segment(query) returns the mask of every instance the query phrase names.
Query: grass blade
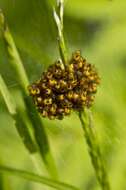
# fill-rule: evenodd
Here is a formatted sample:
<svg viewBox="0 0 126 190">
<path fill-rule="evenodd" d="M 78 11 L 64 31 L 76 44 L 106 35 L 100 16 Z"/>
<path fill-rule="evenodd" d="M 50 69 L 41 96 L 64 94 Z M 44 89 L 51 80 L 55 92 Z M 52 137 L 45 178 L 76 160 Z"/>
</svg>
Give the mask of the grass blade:
<svg viewBox="0 0 126 190">
<path fill-rule="evenodd" d="M 15 121 L 15 125 L 18 132 L 25 146 L 28 150 L 31 153 L 37 152 L 36 151 L 35 145 L 30 135 L 25 121 L 24 122 L 24 118 L 22 117 L 22 113 L 20 113 L 19 109 L 17 112 L 17 110 L 15 102 L 10 93 L 1 75 L 0 76 L 0 91 L 2 95 L 7 106 L 9 112 Z"/>
<path fill-rule="evenodd" d="M 51 152 L 50 147 L 48 140 L 48 138 L 41 119 L 34 107 L 32 102 L 28 99 L 30 98 L 25 98 L 28 96 L 27 87 L 29 83 L 24 67 L 22 61 L 20 57 L 14 41 L 10 31 L 4 19 L 4 16 L 1 11 L 0 16 L 0 24 L 1 24 L 0 28 L 2 28 L 3 38 L 5 42 L 6 47 L 10 62 L 17 74 L 18 81 L 21 86 L 23 94 L 24 99 L 26 106 L 27 113 L 32 124 L 33 129 L 34 131 L 36 142 L 38 145 L 40 152 L 40 153 L 48 171 L 54 178 L 58 178 L 57 170 L 54 159 Z M 31 115 L 31 111 L 35 116 Z"/>
<path fill-rule="evenodd" d="M 44 161 L 46 167 L 49 171 L 52 177 L 58 179 L 58 175 L 56 167 L 55 162 L 51 153 L 49 144 L 48 139 L 45 128 L 46 127 L 42 126 L 42 122 L 40 117 L 37 112 L 37 111 L 33 105 L 32 105 L 31 101 L 32 100 L 26 97 L 25 100 L 26 105 L 30 110 L 30 112 L 28 112 L 29 116 L 30 117 L 33 124 L 34 130 L 35 139 L 36 139 L 38 146 L 40 152 Z"/>
<path fill-rule="evenodd" d="M 14 120 L 15 122 L 15 126 L 18 133 L 20 137 L 21 138 L 24 145 L 30 154 L 30 157 L 34 164 L 38 172 L 41 173 L 41 168 L 43 168 L 42 165 L 41 161 L 40 156 L 37 151 L 38 151 L 38 147 L 36 145 L 34 141 L 27 125 L 26 117 L 25 119 L 24 116 L 21 110 L 17 108 L 15 102 L 10 93 L 1 75 L 0 76 L 0 91 L 3 97 L 7 107 L 10 114 Z"/>
<path fill-rule="evenodd" d="M 92 122 L 90 113 L 85 110 L 83 112 L 79 112 L 79 117 L 84 133 L 88 147 L 89 154 L 96 174 L 97 180 L 98 178 L 99 183 L 101 186 L 102 190 L 111 190 L 108 178 L 107 170 L 106 169 L 102 155 L 100 146 L 99 145 L 98 139 L 94 130 L 94 128 Z"/>
<path fill-rule="evenodd" d="M 4 166 L 0 166 L 0 172 L 4 173 L 8 175 L 12 175 L 16 176 L 32 181 L 47 185 L 47 186 L 55 188 L 59 190 L 79 190 L 79 189 L 71 185 L 66 184 L 62 182 L 57 181 L 50 179 L 49 179 L 45 177 L 41 176 L 28 172 L 21 170 L 19 170 L 11 168 Z"/>
<path fill-rule="evenodd" d="M 26 90 L 27 87 L 29 82 L 28 83 L 28 79 L 23 65 L 19 54 L 18 54 L 15 43 L 14 44 L 14 40 L 5 21 L 4 15 L 3 14 L 1 10 L 0 11 L 0 26 L 1 32 L 3 36 L 3 38 L 5 42 L 9 58 L 9 59 L 11 63 L 11 64 L 16 71 L 16 72 L 20 74 L 18 76 L 20 80 L 20 82 L 22 87 Z"/>
</svg>

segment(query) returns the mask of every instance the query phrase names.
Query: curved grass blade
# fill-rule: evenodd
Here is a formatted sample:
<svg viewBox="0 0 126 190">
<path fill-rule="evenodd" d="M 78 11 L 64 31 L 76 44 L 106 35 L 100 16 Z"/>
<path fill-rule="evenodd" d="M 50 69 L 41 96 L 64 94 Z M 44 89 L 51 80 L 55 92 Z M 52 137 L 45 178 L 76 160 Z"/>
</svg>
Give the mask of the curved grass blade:
<svg viewBox="0 0 126 190">
<path fill-rule="evenodd" d="M 40 153 L 48 171 L 51 175 L 54 178 L 58 178 L 57 170 L 54 159 L 51 152 L 50 147 L 48 140 L 48 138 L 43 125 L 42 121 L 37 112 L 34 108 L 33 103 L 28 99 L 25 98 L 28 96 L 27 89 L 27 87 L 29 83 L 22 61 L 20 57 L 13 38 L 7 25 L 4 19 L 4 16 L 1 10 L 0 15 L 0 28 L 2 31 L 3 37 L 9 58 L 9 60 L 10 62 L 17 74 L 18 81 L 21 86 L 23 94 L 24 99 L 26 106 L 27 113 L 31 122 L 32 122 L 32 126 L 34 131 L 36 142 L 38 145 L 40 152 Z M 31 111 L 33 112 L 35 116 L 33 118 L 33 114 L 31 117 Z"/>
<path fill-rule="evenodd" d="M 55 188 L 58 190 L 79 190 L 79 189 L 71 185 L 66 184 L 62 182 L 57 181 L 41 176 L 28 172 L 21 170 L 15 169 L 8 167 L 4 166 L 0 166 L 0 172 L 4 173 L 8 175 L 12 175 L 16 176 L 32 181 L 47 185 L 47 186 Z"/>
<path fill-rule="evenodd" d="M 16 128 L 25 146 L 31 154 L 32 153 L 37 152 L 36 147 L 29 132 L 25 121 L 23 116 L 22 115 L 22 114 L 19 109 L 18 112 L 16 106 L 15 102 L 10 93 L 1 75 L 0 76 L 0 91 L 2 95 L 7 106 L 9 112 L 13 119 L 14 119 Z"/>
<path fill-rule="evenodd" d="M 46 131 L 44 125 L 43 126 L 42 121 L 31 101 L 32 100 L 27 97 L 26 96 L 24 100 L 26 104 L 26 107 L 30 109 L 30 111 L 27 110 L 28 114 L 31 119 L 33 126 L 35 138 L 38 145 L 39 150 L 41 154 L 42 158 L 44 161 L 46 167 L 49 172 L 53 178 L 58 179 L 58 174 L 55 162 L 51 153 L 50 147 L 47 134 L 46 135 Z"/>
<path fill-rule="evenodd" d="M 38 172 L 41 173 L 42 163 L 40 158 L 41 158 L 39 154 L 38 153 L 38 148 L 35 142 L 34 143 L 33 135 L 30 133 L 29 128 L 27 125 L 27 121 L 29 121 L 27 117 L 24 118 L 24 114 L 21 112 L 23 111 L 18 108 L 17 108 L 16 104 L 9 91 L 8 88 L 5 83 L 1 75 L 0 76 L 0 91 L 2 95 L 7 107 L 10 114 L 14 120 L 15 122 L 15 126 L 18 133 L 20 137 L 21 138 L 24 145 L 30 154 L 30 157 L 34 164 Z"/>
</svg>

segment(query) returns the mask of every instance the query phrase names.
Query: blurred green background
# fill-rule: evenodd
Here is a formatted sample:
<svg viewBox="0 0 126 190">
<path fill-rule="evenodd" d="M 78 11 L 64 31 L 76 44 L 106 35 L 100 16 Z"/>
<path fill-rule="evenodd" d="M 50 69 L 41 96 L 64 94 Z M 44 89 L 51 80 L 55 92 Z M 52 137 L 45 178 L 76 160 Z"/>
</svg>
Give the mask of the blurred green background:
<svg viewBox="0 0 126 190">
<path fill-rule="evenodd" d="M 107 164 L 107 168 L 113 190 L 126 190 L 126 184 L 125 180 L 126 176 L 126 101 L 126 0 L 66 0 L 65 4 L 64 27 L 66 43 L 68 48 L 69 57 L 74 50 L 80 49 L 88 61 L 96 65 L 99 71 L 101 78 L 101 84 L 97 93 L 95 103 L 92 109 L 94 118 L 94 124 L 98 133 L 105 160 Z M 59 56 L 57 44 L 57 33 L 54 21 L 53 22 L 52 12 L 53 0 L 0 0 L 0 5 L 7 19 L 11 31 L 29 77 L 30 81 L 32 82 L 40 77 L 41 73 L 48 65 L 53 63 Z M 50 121 L 44 118 L 44 125 L 46 126 L 53 154 L 57 164 L 61 180 L 79 187 L 84 190 L 98 190 L 100 189 L 95 176 L 93 168 L 91 164 L 80 123 L 74 112 L 70 117 L 66 117 L 63 121 Z M 23 169 L 30 171 L 37 172 L 34 168 L 33 164 L 27 151 L 21 141 L 14 126 L 14 122 L 8 113 L 6 106 L 2 97 L 0 95 L 0 162 L 13 167 Z M 7 56 L 2 40 L 0 40 L 0 72 L 8 85 L 9 89 L 19 102 L 20 106 L 22 106 L 20 99 L 20 87 L 17 81 L 17 77 L 9 64 Z M 0 179 L 0 190 L 51 190 L 51 188 L 33 183 L 14 177 L 4 177 L 5 184 Z M 47 175 L 43 167 L 43 175 Z"/>
</svg>

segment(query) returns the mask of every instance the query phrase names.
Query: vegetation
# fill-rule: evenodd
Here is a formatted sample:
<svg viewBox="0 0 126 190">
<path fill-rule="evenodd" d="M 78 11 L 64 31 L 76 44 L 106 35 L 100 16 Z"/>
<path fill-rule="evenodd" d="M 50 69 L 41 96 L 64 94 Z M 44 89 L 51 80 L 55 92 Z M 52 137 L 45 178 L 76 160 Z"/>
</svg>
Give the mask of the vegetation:
<svg viewBox="0 0 126 190">
<path fill-rule="evenodd" d="M 63 10 L 61 5 L 56 7 L 55 1 L 39 1 L 28 1 L 20 0 L 11 2 L 6 0 L 0 0 L 0 7 L 2 11 L 0 13 L 0 90 L 1 94 L 0 99 L 0 119 L 1 123 L 0 156 L 0 187 L 2 190 L 11 189 L 49 189 L 52 187 L 59 189 L 76 189 L 95 190 L 100 188 L 97 177 L 103 190 L 110 190 L 109 181 L 112 189 L 116 190 L 125 189 L 125 127 L 125 77 L 125 34 L 126 30 L 125 15 L 126 17 L 125 8 L 126 4 L 123 0 L 110 1 L 104 0 L 84 1 L 80 0 L 76 1 L 64 1 L 65 5 L 64 28 L 63 25 Z M 93 114 L 93 122 L 91 114 L 86 109 L 78 115 L 74 112 L 62 120 L 51 120 L 40 117 L 34 106 L 28 93 L 27 86 L 41 77 L 42 72 L 46 70 L 56 59 L 61 57 L 65 66 L 67 63 L 67 59 L 76 49 L 80 49 L 85 58 L 97 67 L 101 77 L 101 84 L 96 95 L 95 103 L 91 109 Z M 41 185 L 28 181 L 24 181 L 16 176 L 22 177 L 29 180 L 42 183 Z M 57 46 L 57 27 L 58 28 L 59 52 Z M 57 15 L 60 17 L 60 25 L 58 20 Z M 55 26 L 54 18 L 58 27 Z M 91 125 L 95 126 L 95 135 L 93 126 Z M 85 136 L 82 135 L 84 130 Z M 88 144 L 89 155 L 87 150 Z M 90 160 L 91 155 L 92 165 Z M 53 19 L 53 12 L 55 13 Z M 95 170 L 93 170 L 92 163 Z M 20 168 L 21 170 L 15 169 Z M 65 46 L 66 42 L 67 48 Z"/>
</svg>

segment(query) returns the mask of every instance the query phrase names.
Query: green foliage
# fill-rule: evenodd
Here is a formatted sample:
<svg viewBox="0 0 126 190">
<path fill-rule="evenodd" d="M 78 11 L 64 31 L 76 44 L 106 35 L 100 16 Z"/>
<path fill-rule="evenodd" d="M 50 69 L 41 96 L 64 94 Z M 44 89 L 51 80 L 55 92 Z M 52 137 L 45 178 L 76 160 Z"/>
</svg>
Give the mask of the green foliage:
<svg viewBox="0 0 126 190">
<path fill-rule="evenodd" d="M 32 153 L 36 152 L 36 148 L 34 142 L 33 142 L 28 130 L 24 117 L 23 113 L 21 111 L 18 107 L 17 108 L 14 100 L 9 92 L 9 91 L 1 75 L 0 76 L 0 91 L 2 95 L 7 106 L 8 110 L 12 117 L 15 121 L 15 125 L 19 134 L 22 139 L 22 140 L 24 143 L 24 144 L 30 153 Z"/>
<path fill-rule="evenodd" d="M 27 172 L 20 170 L 15 169 L 4 166 L 0 166 L 0 172 L 11 175 L 18 176 L 22 178 L 36 182 L 38 182 L 42 184 L 44 184 L 48 186 L 52 187 L 58 190 L 79 190 L 79 189 L 72 186 L 73 185 L 68 185 L 64 183 L 56 181 L 46 178 L 42 176 L 37 175 L 29 172 Z"/>
<path fill-rule="evenodd" d="M 97 132 L 100 137 L 100 141 L 104 155 L 104 159 L 106 159 L 111 183 L 114 190 L 126 189 L 125 181 L 126 173 L 126 152 L 125 148 L 126 142 L 126 131 L 125 127 L 126 123 L 125 117 L 126 97 L 126 84 L 125 80 L 126 64 L 125 62 L 126 40 L 125 36 L 126 32 L 126 2 L 123 0 L 89 0 L 65 0 L 65 23 L 64 28 L 66 41 L 69 48 L 70 55 L 73 50 L 80 49 L 88 61 L 96 65 L 101 76 L 101 85 L 98 91 L 93 111 Z M 11 1 L 7 0 L 0 0 L 0 7 L 4 12 L 10 29 L 17 47 L 19 51 L 30 81 L 34 81 L 40 77 L 42 71 L 50 64 L 59 57 L 58 50 L 56 42 L 57 34 L 52 14 L 52 1 L 40 0 L 15 0 Z M 58 170 L 60 174 L 60 178 L 64 181 L 86 190 L 94 190 L 99 189 L 90 161 L 87 151 L 86 146 L 83 141 L 83 132 L 80 128 L 80 124 L 77 116 L 73 113 L 70 117 L 66 118 L 62 121 L 49 121 L 44 118 L 43 123 L 49 136 L 52 151 L 58 164 Z M 0 132 L 1 136 L 0 141 L 0 154 L 5 164 L 10 165 L 14 167 L 25 168 L 31 171 L 35 170 L 26 151 L 23 147 L 15 130 L 13 121 L 8 114 L 7 110 L 2 97 L 0 97 Z M 22 99 L 17 92 L 22 91 L 16 72 L 10 66 L 4 44 L 1 39 L 0 44 L 0 72 L 17 104 L 20 102 L 20 107 L 24 107 Z M 14 190 L 19 189 L 23 190 L 28 189 L 51 189 L 44 186 L 40 187 L 39 185 L 28 182 L 22 182 L 16 178 L 11 180 L 11 185 Z M 34 111 L 31 109 L 30 118 L 35 117 Z M 47 174 L 43 166 L 43 175 Z M 29 98 L 24 95 L 26 99 Z"/>
</svg>

